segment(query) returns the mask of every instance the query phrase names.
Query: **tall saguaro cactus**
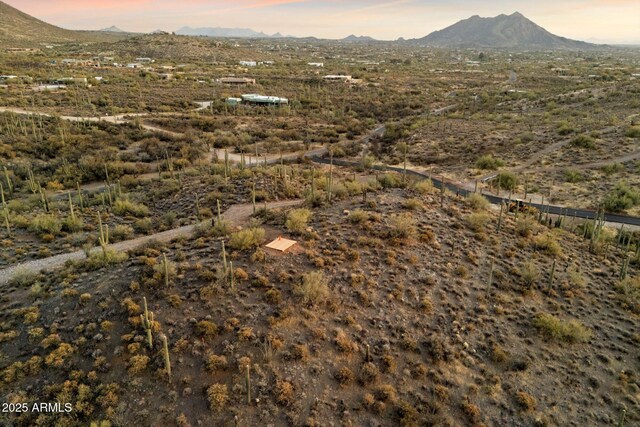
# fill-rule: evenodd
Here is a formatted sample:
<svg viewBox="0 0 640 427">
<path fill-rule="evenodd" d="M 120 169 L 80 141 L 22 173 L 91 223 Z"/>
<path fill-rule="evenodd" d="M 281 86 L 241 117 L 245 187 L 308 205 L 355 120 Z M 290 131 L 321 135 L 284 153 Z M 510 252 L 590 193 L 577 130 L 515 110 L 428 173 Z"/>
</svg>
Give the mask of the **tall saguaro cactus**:
<svg viewBox="0 0 640 427">
<path fill-rule="evenodd" d="M 144 314 L 140 315 L 141 320 L 141 324 L 143 328 L 146 332 L 147 338 L 147 343 L 150 349 L 154 348 L 153 347 L 153 339 L 152 335 L 153 321 L 153 312 L 149 312 L 147 306 L 147 302 L 146 297 L 143 297 L 144 309 Z"/>
</svg>

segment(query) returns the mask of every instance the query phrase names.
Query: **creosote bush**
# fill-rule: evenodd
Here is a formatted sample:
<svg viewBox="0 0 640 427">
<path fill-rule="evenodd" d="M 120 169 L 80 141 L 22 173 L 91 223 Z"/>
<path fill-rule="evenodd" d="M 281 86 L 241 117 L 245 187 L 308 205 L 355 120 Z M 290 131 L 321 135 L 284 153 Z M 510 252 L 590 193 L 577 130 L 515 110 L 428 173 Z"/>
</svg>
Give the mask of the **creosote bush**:
<svg viewBox="0 0 640 427">
<path fill-rule="evenodd" d="M 327 300 L 329 295 L 329 289 L 328 285 L 329 281 L 321 270 L 305 273 L 302 277 L 301 282 L 294 289 L 294 293 L 302 298 L 302 303 L 313 305 L 321 303 Z"/>
<path fill-rule="evenodd" d="M 489 205 L 489 201 L 485 197 L 478 193 L 471 193 L 466 200 L 467 204 L 474 210 L 478 211 L 487 209 Z"/>
<path fill-rule="evenodd" d="M 263 228 L 255 227 L 253 228 L 249 228 L 233 233 L 230 238 L 229 245 L 230 249 L 245 250 L 258 246 L 263 243 L 265 236 L 265 231 Z"/>
<path fill-rule="evenodd" d="M 299 209 L 294 209 L 288 213 L 287 218 L 285 225 L 287 229 L 293 232 L 297 233 L 301 233 L 305 231 L 307 224 L 311 217 L 312 213 L 309 209 L 303 208 Z"/>
<path fill-rule="evenodd" d="M 493 155 L 489 154 L 481 157 L 476 161 L 476 166 L 478 169 L 489 170 L 495 170 L 500 167 L 504 166 L 505 162 L 498 158 L 493 157 Z"/>
<path fill-rule="evenodd" d="M 487 213 L 483 212 L 474 212 L 466 217 L 466 222 L 470 229 L 478 233 L 484 231 L 485 228 L 490 219 L 490 217 Z"/>
<path fill-rule="evenodd" d="M 117 215 L 122 216 L 129 215 L 140 218 L 149 215 L 149 211 L 148 207 L 141 203 L 137 203 L 132 201 L 128 199 L 117 199 L 113 206 L 113 212 Z"/>
<path fill-rule="evenodd" d="M 542 314 L 534 319 L 534 325 L 543 335 L 549 339 L 572 343 L 583 342 L 588 342 L 592 335 L 592 332 L 577 320 L 573 319 L 567 321 L 567 320 L 560 319 L 550 314 Z"/>
</svg>

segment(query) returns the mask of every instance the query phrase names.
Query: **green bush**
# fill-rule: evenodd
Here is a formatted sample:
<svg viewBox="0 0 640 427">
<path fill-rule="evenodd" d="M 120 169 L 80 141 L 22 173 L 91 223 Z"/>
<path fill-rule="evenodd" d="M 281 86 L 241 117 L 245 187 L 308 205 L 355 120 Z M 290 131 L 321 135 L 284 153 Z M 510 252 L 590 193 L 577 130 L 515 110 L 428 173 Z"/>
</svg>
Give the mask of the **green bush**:
<svg viewBox="0 0 640 427">
<path fill-rule="evenodd" d="M 592 332 L 576 319 L 568 320 L 562 320 L 550 314 L 541 314 L 534 319 L 534 326 L 544 335 L 550 339 L 571 343 L 582 342 L 588 342 L 592 335 Z"/>
<path fill-rule="evenodd" d="M 476 193 L 470 193 L 466 200 L 467 204 L 474 210 L 478 211 L 487 209 L 489 205 L 489 201 L 485 197 L 480 194 Z"/>
<path fill-rule="evenodd" d="M 349 222 L 356 224 L 360 224 L 366 222 L 369 218 L 369 214 L 365 211 L 361 209 L 354 209 L 356 210 L 350 212 L 348 218 Z"/>
<path fill-rule="evenodd" d="M 109 232 L 111 241 L 116 242 L 126 240 L 130 238 L 134 234 L 134 230 L 131 226 L 124 224 L 118 224 Z"/>
<path fill-rule="evenodd" d="M 83 229 L 84 225 L 83 221 L 81 217 L 77 216 L 73 218 L 69 215 L 64 221 L 62 226 L 63 230 L 72 233 L 77 232 Z"/>
<path fill-rule="evenodd" d="M 31 221 L 30 225 L 30 229 L 34 232 L 40 235 L 48 234 L 53 235 L 59 234 L 62 229 L 62 224 L 56 216 L 52 214 L 39 214 Z"/>
<path fill-rule="evenodd" d="M 246 250 L 255 247 L 259 246 L 264 240 L 265 236 L 265 230 L 262 228 L 255 227 L 246 229 L 233 233 L 230 238 L 229 245 L 230 248 L 240 250 Z"/>
<path fill-rule="evenodd" d="M 113 206 L 113 212 L 117 215 L 121 216 L 130 215 L 137 217 L 144 217 L 149 215 L 149 208 L 143 204 L 134 202 L 128 199 L 117 199 Z"/>
<path fill-rule="evenodd" d="M 416 182 L 413 186 L 413 190 L 421 194 L 427 194 L 432 192 L 434 188 L 434 186 L 431 180 L 421 180 Z"/>
<path fill-rule="evenodd" d="M 490 219 L 490 217 L 487 213 L 483 212 L 474 212 L 466 217 L 466 221 L 470 229 L 476 232 L 482 232 L 485 228 Z"/>
<path fill-rule="evenodd" d="M 580 171 L 573 169 L 565 169 L 563 173 L 566 182 L 573 183 L 575 183 L 580 182 L 584 180 L 584 176 L 583 175 Z"/>
<path fill-rule="evenodd" d="M 300 209 L 296 209 L 289 212 L 285 224 L 286 228 L 291 231 L 297 233 L 302 233 L 306 228 L 307 224 L 311 217 L 312 213 L 309 209 L 302 208 Z"/>
<path fill-rule="evenodd" d="M 501 189 L 508 190 L 515 190 L 518 184 L 518 180 L 517 176 L 513 173 L 509 172 L 500 172 L 494 180 L 495 185 L 500 187 Z"/>
<path fill-rule="evenodd" d="M 608 176 L 624 171 L 625 169 L 624 165 L 620 163 L 613 163 L 604 166 L 600 168 L 601 171 Z"/>
<path fill-rule="evenodd" d="M 629 137 L 630 138 L 640 138 L 640 126 L 630 126 L 625 132 L 625 136 Z"/>
<path fill-rule="evenodd" d="M 498 158 L 495 158 L 490 154 L 480 157 L 476 162 L 476 168 L 484 170 L 495 170 L 505 165 L 504 161 Z"/>
<path fill-rule="evenodd" d="M 389 220 L 390 228 L 389 233 L 391 238 L 406 239 L 415 236 L 416 232 L 416 222 L 412 215 L 408 213 L 402 213 L 404 214 L 393 215 Z"/>
<path fill-rule="evenodd" d="M 586 135 L 579 135 L 577 136 L 571 140 L 571 145 L 575 147 L 589 149 L 594 149 L 595 147 L 595 143 L 594 139 L 590 136 Z"/>
<path fill-rule="evenodd" d="M 640 204 L 640 190 L 631 188 L 626 184 L 621 182 L 617 184 L 613 191 L 607 195 L 604 201 L 604 209 L 611 212 L 620 212 L 631 208 L 639 204 Z"/>
</svg>

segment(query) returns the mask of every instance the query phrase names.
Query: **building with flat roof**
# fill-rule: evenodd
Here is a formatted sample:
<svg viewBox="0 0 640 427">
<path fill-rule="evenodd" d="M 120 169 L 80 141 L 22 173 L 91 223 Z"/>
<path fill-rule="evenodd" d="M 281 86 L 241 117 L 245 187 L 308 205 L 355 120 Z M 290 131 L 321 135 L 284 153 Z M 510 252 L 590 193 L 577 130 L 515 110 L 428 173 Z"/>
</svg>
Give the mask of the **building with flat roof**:
<svg viewBox="0 0 640 427">
<path fill-rule="evenodd" d="M 352 76 L 348 75 L 327 75 L 323 76 L 324 81 L 325 80 L 332 81 L 340 81 L 349 82 L 352 80 Z"/>
<path fill-rule="evenodd" d="M 236 85 L 255 85 L 256 82 L 255 79 L 250 78 L 238 77 L 224 77 L 219 79 L 216 81 L 223 84 Z"/>
<path fill-rule="evenodd" d="M 241 96 L 242 102 L 247 104 L 262 105 L 285 105 L 289 103 L 287 98 L 272 96 L 268 96 L 256 94 L 243 94 Z"/>
</svg>

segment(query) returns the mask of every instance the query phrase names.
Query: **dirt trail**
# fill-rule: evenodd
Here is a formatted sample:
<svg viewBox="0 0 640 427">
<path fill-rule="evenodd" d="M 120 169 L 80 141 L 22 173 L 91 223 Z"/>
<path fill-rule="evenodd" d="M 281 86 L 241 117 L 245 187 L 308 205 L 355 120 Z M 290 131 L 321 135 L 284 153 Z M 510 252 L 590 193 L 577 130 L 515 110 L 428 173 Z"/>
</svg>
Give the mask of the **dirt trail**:
<svg viewBox="0 0 640 427">
<path fill-rule="evenodd" d="M 74 252 L 62 254 L 46 258 L 25 262 L 0 270 L 0 285 L 4 285 L 10 282 L 13 277 L 24 272 L 37 273 L 44 270 L 48 270 L 63 266 L 68 261 L 73 261 L 85 259 L 86 255 L 84 251 L 80 250 Z M 167 242 L 182 236 L 190 236 L 198 224 L 193 224 L 129 240 L 108 245 L 113 249 L 120 252 L 125 252 L 136 248 L 152 240 L 163 242 Z M 253 204 L 235 204 L 223 213 L 223 218 L 233 226 L 241 225 L 247 221 L 252 214 L 253 210 Z M 296 199 L 267 203 L 267 207 L 271 209 L 287 207 L 298 205 L 302 203 L 303 199 Z M 101 251 L 101 247 L 94 247 L 91 252 Z"/>
</svg>

